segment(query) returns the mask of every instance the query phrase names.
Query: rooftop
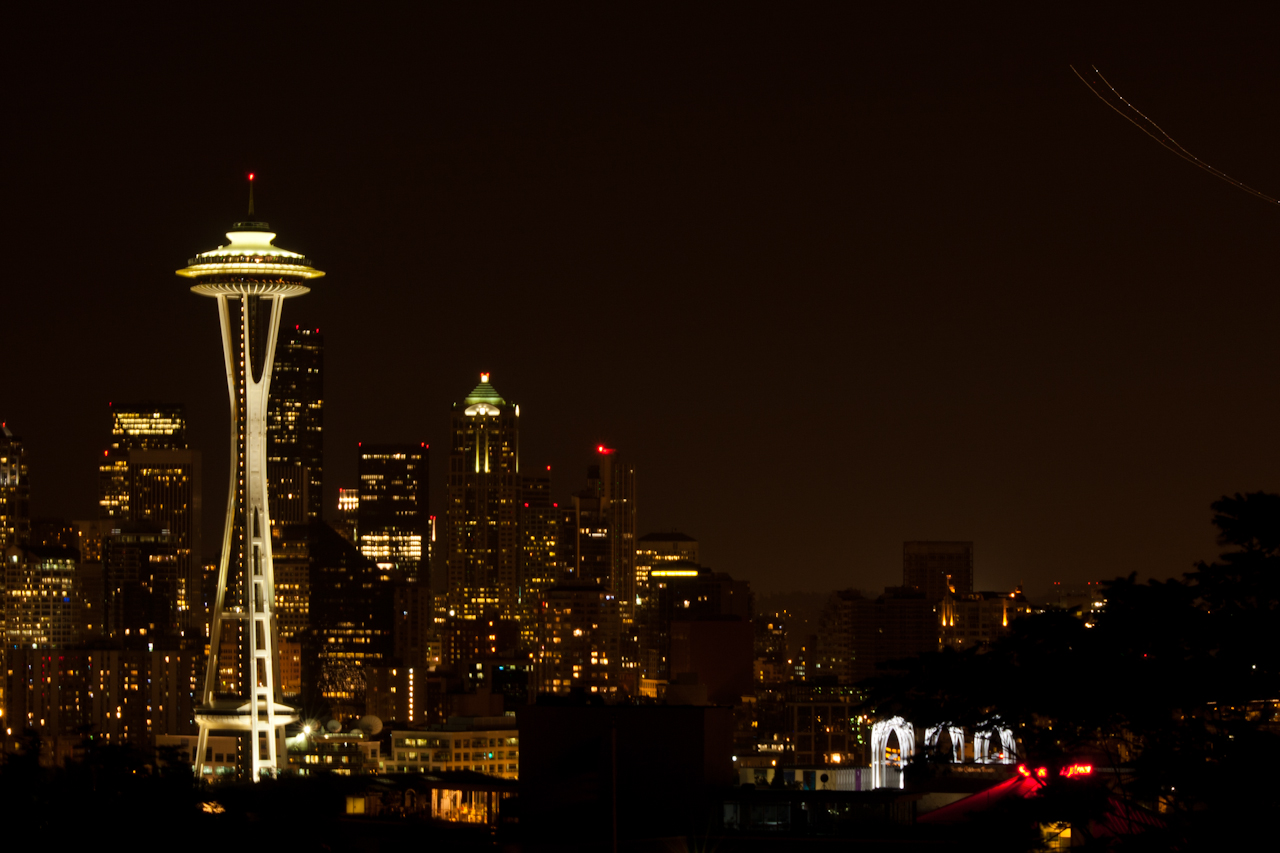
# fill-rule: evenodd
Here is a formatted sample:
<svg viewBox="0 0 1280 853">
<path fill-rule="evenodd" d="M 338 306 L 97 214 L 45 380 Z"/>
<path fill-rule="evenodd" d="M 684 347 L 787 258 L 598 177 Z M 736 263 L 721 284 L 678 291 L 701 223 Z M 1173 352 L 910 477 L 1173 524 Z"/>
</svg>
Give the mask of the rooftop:
<svg viewBox="0 0 1280 853">
<path fill-rule="evenodd" d="M 506 406 L 507 402 L 489 382 L 490 373 L 480 373 L 480 382 L 464 399 L 463 403 L 466 407 L 466 414 L 475 415 L 498 414 L 501 406 Z"/>
</svg>

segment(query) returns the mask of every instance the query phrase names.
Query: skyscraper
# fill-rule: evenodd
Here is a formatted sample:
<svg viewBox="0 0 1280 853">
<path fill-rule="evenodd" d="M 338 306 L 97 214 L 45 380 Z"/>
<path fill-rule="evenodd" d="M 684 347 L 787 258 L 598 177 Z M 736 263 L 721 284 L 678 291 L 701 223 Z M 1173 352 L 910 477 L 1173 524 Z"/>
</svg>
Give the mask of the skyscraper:
<svg viewBox="0 0 1280 853">
<path fill-rule="evenodd" d="M 357 516 L 358 541 L 362 554 L 398 580 L 429 580 L 425 576 L 429 563 L 429 536 L 428 447 L 425 443 L 411 444 L 362 444 L 359 449 L 358 475 L 360 480 Z"/>
<path fill-rule="evenodd" d="M 635 611 L 636 575 L 636 511 L 634 466 L 624 461 L 616 449 L 600 445 L 596 447 L 597 461 L 587 467 L 587 489 L 572 497 L 575 520 L 570 544 L 572 551 L 569 557 L 572 577 L 581 582 L 598 582 L 616 597 L 624 620 L 630 620 Z"/>
<path fill-rule="evenodd" d="M 4 423 L 0 423 L 0 553 L 10 545 L 26 545 L 30 535 L 29 489 L 27 464 L 22 441 Z"/>
<path fill-rule="evenodd" d="M 36 649 L 65 648 L 75 642 L 77 630 L 76 606 L 72 597 L 78 554 L 74 549 L 56 546 L 33 546 L 11 545 L 0 554 L 4 562 L 3 574 L 6 646 Z"/>
<path fill-rule="evenodd" d="M 180 630 L 194 636 L 201 623 L 200 589 L 202 493 L 200 452 L 188 448 L 183 405 L 146 402 L 119 406 L 111 404 L 111 447 L 105 450 L 99 466 L 99 515 L 113 524 L 104 540 L 127 528 L 125 551 L 131 553 L 133 544 L 144 539 L 153 545 L 164 540 L 163 570 L 158 573 L 132 568 L 119 578 L 112 575 L 112 566 L 119 568 L 133 563 L 103 561 L 107 596 L 128 596 L 143 590 L 163 589 L 165 593 L 147 592 L 172 607 L 172 613 L 147 622 L 165 626 L 161 633 Z M 152 617 L 160 616 L 153 604 L 142 605 L 121 601 L 107 602 L 106 613 L 147 612 Z M 145 576 L 153 578 L 141 587 L 133 585 Z M 129 622 L 132 637 L 140 626 Z M 123 632 L 125 622 L 114 623 Z"/>
<path fill-rule="evenodd" d="M 446 524 L 447 602 L 453 620 L 513 620 L 517 618 L 520 559 L 517 508 L 519 493 L 519 406 L 505 400 L 489 382 L 489 373 L 481 373 L 480 382 L 459 404 L 454 404 Z"/>
<path fill-rule="evenodd" d="M 520 498 L 518 505 L 518 525 L 520 548 L 520 573 L 519 612 L 521 645 L 527 649 L 535 649 L 539 642 L 539 622 L 542 612 L 544 591 L 561 579 L 563 554 L 560 545 L 567 526 L 561 522 L 566 515 L 572 515 L 572 510 L 563 510 L 550 497 L 550 477 L 544 473 L 536 475 L 521 475 Z"/>
<path fill-rule="evenodd" d="M 275 523 L 300 523 L 321 519 L 323 502 L 323 399 L 324 341 L 319 329 L 295 327 L 280 329 L 267 416 L 267 441 L 270 514 Z"/>
<path fill-rule="evenodd" d="M 268 499 L 266 429 L 269 387 L 284 299 L 310 292 L 306 283 L 323 275 L 304 256 L 272 246 L 275 235 L 264 221 L 236 222 L 227 237 L 230 244 L 198 255 L 176 274 L 194 280 L 193 292 L 217 299 L 231 409 L 231 464 L 228 501 L 210 638 L 210 654 L 196 718 L 200 729 L 196 758 L 197 773 L 202 773 L 209 731 L 235 731 L 241 733 L 237 764 L 242 777 L 256 781 L 264 771 L 274 774 L 280 765 L 284 726 L 297 720 L 297 713 L 281 700 Z M 224 630 L 235 637 L 231 679 L 222 679 L 219 657 Z M 249 213 L 253 216 L 252 192 Z"/>
</svg>

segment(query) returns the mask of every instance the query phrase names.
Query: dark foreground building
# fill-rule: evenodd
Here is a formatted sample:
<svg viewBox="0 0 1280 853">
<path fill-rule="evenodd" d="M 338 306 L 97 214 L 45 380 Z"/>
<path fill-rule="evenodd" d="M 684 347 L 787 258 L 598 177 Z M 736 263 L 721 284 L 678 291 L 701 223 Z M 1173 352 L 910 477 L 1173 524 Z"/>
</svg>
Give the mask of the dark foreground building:
<svg viewBox="0 0 1280 853">
<path fill-rule="evenodd" d="M 609 849 L 611 839 L 667 838 L 705 833 L 715 796 L 736 781 L 732 757 L 733 709 L 726 707 L 537 704 L 520 712 L 521 761 L 519 819 L 522 837 L 532 843 L 586 849 Z"/>
</svg>

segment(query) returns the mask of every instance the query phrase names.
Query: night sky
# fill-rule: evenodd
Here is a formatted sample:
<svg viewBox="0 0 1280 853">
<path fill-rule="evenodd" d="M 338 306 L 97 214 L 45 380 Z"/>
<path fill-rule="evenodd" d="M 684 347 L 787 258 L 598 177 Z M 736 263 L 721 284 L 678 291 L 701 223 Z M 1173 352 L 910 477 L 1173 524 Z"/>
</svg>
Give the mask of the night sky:
<svg viewBox="0 0 1280 853">
<path fill-rule="evenodd" d="M 6 25 L 2 419 L 27 442 L 35 514 L 92 518 L 109 401 L 185 401 L 194 448 L 204 452 L 205 543 L 216 543 L 224 502 L 228 414 L 215 307 L 172 273 L 245 215 L 245 173 L 258 173 L 258 214 L 278 231 L 277 245 L 307 254 L 329 275 L 285 307 L 285 322 L 320 328 L 326 340 L 326 507 L 355 479 L 356 441 L 428 441 L 433 512 L 443 514 L 450 407 L 486 372 L 522 413 L 522 469 L 551 467 L 558 496 L 580 489 L 595 445 L 604 441 L 636 462 L 641 531 L 679 529 L 701 540 L 704 562 L 769 592 L 899 583 L 904 539 L 973 539 L 979 589 L 1141 574 L 1166 578 L 1215 553 L 1208 504 L 1223 493 L 1280 489 L 1280 211 L 1177 159 L 1097 100 L 1067 66 L 1097 64 L 1120 91 L 1199 157 L 1261 191 L 1280 195 L 1280 13 L 1272 3 L 1180 17 L 1166 5 L 1157 12 L 987 10 L 802 12 L 640 7 L 630 12 L 485 4 L 459 15 L 387 16 L 356 4 L 303 6 L 287 17 L 232 4 L 193 9 L 21 12 Z"/>
</svg>

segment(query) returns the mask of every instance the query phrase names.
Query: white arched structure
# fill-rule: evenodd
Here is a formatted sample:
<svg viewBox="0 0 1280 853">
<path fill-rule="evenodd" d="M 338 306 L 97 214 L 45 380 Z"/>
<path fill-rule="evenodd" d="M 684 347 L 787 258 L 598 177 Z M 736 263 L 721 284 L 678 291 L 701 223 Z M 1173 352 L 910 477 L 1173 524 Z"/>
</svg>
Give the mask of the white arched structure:
<svg viewBox="0 0 1280 853">
<path fill-rule="evenodd" d="M 979 725 L 974 735 L 974 763 L 992 763 L 993 755 L 990 748 L 992 737 L 998 738 L 1000 755 L 998 761 L 1004 765 L 1016 762 L 1017 749 L 1016 742 L 1012 730 L 1002 725 L 1000 719 L 996 717 Z"/>
<path fill-rule="evenodd" d="M 954 764 L 963 762 L 964 754 L 964 727 L 948 724 L 940 724 L 926 729 L 924 742 L 926 749 L 932 750 L 936 749 L 939 743 L 942 730 L 945 726 L 950 739 L 951 749 L 951 760 Z"/>
<path fill-rule="evenodd" d="M 974 763 L 989 763 L 988 757 L 990 737 L 991 731 L 975 731 L 974 740 Z"/>
<path fill-rule="evenodd" d="M 899 742 L 900 758 L 900 771 L 905 768 L 915 750 L 914 726 L 899 716 L 875 722 L 872 728 L 871 738 L 872 768 L 872 780 L 873 788 L 886 787 L 886 773 L 887 765 L 886 750 L 890 734 L 896 734 Z M 899 773 L 899 787 L 905 786 L 904 777 Z"/>
<path fill-rule="evenodd" d="M 1011 730 L 1007 728 L 1001 728 L 999 730 L 1003 752 L 1002 763 L 1009 764 L 1017 763 L 1017 748 L 1016 741 Z"/>
</svg>

